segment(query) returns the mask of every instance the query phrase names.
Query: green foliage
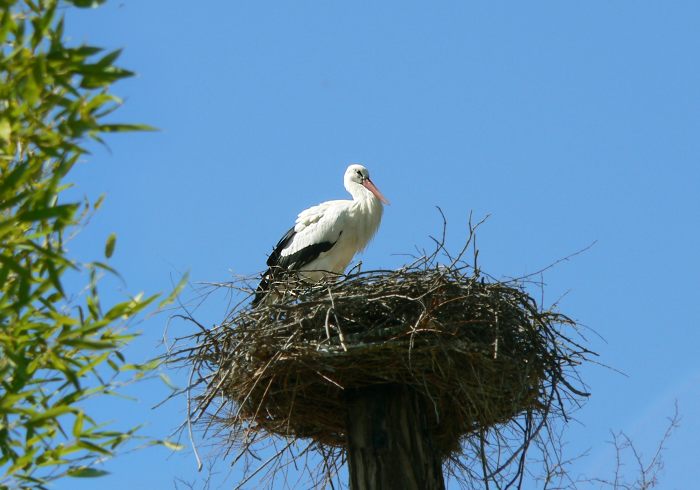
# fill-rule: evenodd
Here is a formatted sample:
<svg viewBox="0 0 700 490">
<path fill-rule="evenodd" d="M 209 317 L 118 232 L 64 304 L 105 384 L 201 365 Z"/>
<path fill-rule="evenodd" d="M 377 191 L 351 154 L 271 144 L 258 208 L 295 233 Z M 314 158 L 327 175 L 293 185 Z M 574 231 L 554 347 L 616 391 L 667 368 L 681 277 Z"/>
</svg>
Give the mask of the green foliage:
<svg viewBox="0 0 700 490">
<path fill-rule="evenodd" d="M 80 264 L 66 255 L 65 242 L 101 203 L 63 202 L 66 175 L 86 152 L 85 145 L 90 139 L 101 141 L 100 134 L 148 128 L 143 126 L 107 123 L 103 119 L 121 105 L 119 99 L 108 92 L 110 85 L 132 73 L 115 66 L 120 51 L 105 53 L 99 48 L 85 45 L 69 46 L 64 39 L 63 5 L 57 0 L 0 0 L 0 171 L 0 488 L 43 488 L 48 481 L 62 476 L 97 477 L 106 473 L 93 467 L 95 461 L 108 456 L 135 435 L 135 428 L 125 432 L 108 430 L 83 409 L 86 398 L 115 394 L 121 384 L 144 376 L 158 364 L 127 365 L 120 351 L 134 337 L 125 327 L 156 298 L 138 296 L 104 309 L 98 293 L 98 272 L 112 270 L 103 263 Z M 70 270 L 89 274 L 86 292 L 71 296 L 64 287 L 64 277 Z M 116 236 L 110 235 L 104 248 L 107 259 L 114 251 Z M 87 8 L 103 2 L 74 0 L 68 3 Z"/>
</svg>

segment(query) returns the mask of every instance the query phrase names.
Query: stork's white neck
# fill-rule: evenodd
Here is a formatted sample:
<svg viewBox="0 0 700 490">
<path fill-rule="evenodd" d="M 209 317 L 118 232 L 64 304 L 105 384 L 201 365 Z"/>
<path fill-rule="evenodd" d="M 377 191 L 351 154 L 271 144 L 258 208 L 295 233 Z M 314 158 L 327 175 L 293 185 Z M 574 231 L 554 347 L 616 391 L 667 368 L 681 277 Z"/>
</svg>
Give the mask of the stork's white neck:
<svg viewBox="0 0 700 490">
<path fill-rule="evenodd" d="M 376 232 L 380 223 L 383 212 L 383 204 L 369 189 L 358 183 L 350 180 L 345 182 L 345 187 L 352 196 L 353 200 L 349 210 L 355 229 L 352 240 L 355 251 L 360 251 L 365 248 L 368 243 Z"/>
</svg>

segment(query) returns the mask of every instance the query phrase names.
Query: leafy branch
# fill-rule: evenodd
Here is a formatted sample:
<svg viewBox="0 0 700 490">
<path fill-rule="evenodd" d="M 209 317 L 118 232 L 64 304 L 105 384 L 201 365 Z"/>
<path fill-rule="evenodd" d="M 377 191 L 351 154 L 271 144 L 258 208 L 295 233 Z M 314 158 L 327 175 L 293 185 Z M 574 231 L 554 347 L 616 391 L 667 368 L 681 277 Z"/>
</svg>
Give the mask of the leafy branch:
<svg viewBox="0 0 700 490">
<path fill-rule="evenodd" d="M 106 473 L 94 466 L 136 436 L 137 428 L 113 431 L 84 409 L 87 398 L 116 395 L 124 384 L 141 379 L 158 367 L 158 362 L 128 363 L 121 350 L 138 335 L 129 328 L 155 302 L 159 295 L 136 295 L 112 306 L 103 306 L 98 289 L 100 272 L 117 273 L 103 261 L 81 263 L 69 256 L 64 243 L 86 223 L 88 215 L 99 208 L 100 203 L 65 201 L 62 193 L 71 185 L 65 179 L 79 159 L 88 153 L 85 144 L 91 140 L 101 142 L 105 133 L 150 129 L 145 125 L 121 124 L 106 119 L 122 104 L 120 99 L 108 91 L 114 83 L 133 74 L 115 64 L 121 51 L 105 52 L 101 47 L 68 44 L 64 35 L 63 3 L 58 0 L 3 0 L 0 16 L 0 488 L 43 488 L 50 481 L 63 476 L 96 477 Z M 69 293 L 64 285 L 64 276 L 71 270 L 87 276 L 87 288 L 79 295 Z M 111 234 L 105 246 L 106 260 L 113 255 L 117 237 Z M 79 7 L 90 7 L 104 2 L 74 0 L 66 3 Z M 175 291 L 160 303 L 171 301 Z"/>
</svg>

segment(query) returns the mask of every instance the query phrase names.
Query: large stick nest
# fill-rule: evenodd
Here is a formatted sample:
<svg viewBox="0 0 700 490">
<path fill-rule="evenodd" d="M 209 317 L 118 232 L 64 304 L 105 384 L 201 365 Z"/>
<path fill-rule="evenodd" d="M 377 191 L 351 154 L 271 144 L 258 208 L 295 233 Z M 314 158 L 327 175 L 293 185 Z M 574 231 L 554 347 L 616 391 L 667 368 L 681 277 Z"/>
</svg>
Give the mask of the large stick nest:
<svg viewBox="0 0 700 490">
<path fill-rule="evenodd" d="M 398 270 L 358 272 L 314 285 L 291 276 L 283 277 L 273 288 L 285 293 L 252 309 L 247 302 L 239 304 L 219 326 L 199 332 L 184 357 L 205 387 L 197 394 L 192 412 L 194 419 L 204 415 L 230 429 L 234 440 L 246 449 L 261 436 L 277 435 L 293 442 L 303 438 L 325 451 L 344 448 L 347 415 L 346 392 L 383 383 L 409 385 L 425 400 L 435 445 L 445 460 L 457 461 L 472 437 L 484 437 L 484 433 L 524 414 L 529 420 L 526 438 L 514 452 L 526 450 L 528 437 L 533 437 L 551 412 L 565 413 L 564 400 L 587 395 L 570 384 L 575 368 L 589 352 L 562 332 L 576 324 L 561 313 L 541 310 L 520 279 L 504 282 L 487 279 L 459 256 L 439 265 L 436 252 Z M 230 285 L 251 292 L 246 284 Z M 222 412 L 221 398 L 231 409 Z"/>
</svg>

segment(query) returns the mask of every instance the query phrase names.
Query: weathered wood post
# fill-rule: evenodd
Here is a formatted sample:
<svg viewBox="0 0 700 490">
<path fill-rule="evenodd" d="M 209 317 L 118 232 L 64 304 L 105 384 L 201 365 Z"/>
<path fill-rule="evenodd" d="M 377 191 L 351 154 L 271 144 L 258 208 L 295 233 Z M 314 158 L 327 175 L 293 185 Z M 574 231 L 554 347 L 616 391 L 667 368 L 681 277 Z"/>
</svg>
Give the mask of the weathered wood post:
<svg viewBox="0 0 700 490">
<path fill-rule="evenodd" d="M 409 385 L 389 384 L 351 390 L 346 394 L 348 406 L 347 441 L 350 490 L 443 490 L 445 486 L 442 471 L 442 462 L 434 447 L 432 435 L 429 428 L 424 399 L 418 396 Z"/>
</svg>

